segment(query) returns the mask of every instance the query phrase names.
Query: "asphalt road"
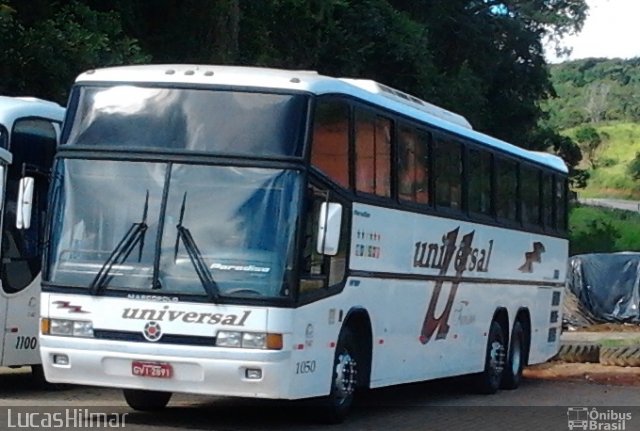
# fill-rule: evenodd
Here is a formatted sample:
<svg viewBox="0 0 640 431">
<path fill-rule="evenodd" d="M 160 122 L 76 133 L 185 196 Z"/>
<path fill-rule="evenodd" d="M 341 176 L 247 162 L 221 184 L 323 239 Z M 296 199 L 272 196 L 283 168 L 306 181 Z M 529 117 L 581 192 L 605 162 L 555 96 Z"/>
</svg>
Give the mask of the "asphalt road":
<svg viewBox="0 0 640 431">
<path fill-rule="evenodd" d="M 580 198 L 579 202 L 586 205 L 600 206 L 604 207 L 613 208 L 637 212 L 640 212 L 640 201 L 636 201 L 616 199 L 585 198 Z"/>
<path fill-rule="evenodd" d="M 568 420 L 585 418 L 589 414 L 599 415 L 596 422 L 609 424 L 620 421 L 621 415 L 631 415 L 626 421 L 624 430 L 640 430 L 640 392 L 637 387 L 601 385 L 583 382 L 555 382 L 526 379 L 517 391 L 501 391 L 495 395 L 479 395 L 469 392 L 466 379 L 450 379 L 435 382 L 408 385 L 372 391 L 364 395 L 344 424 L 328 428 L 344 430 L 493 430 L 568 430 Z M 313 419 L 314 409 L 313 403 L 254 400 L 183 395 L 175 395 L 167 409 L 158 413 L 135 413 L 127 407 L 119 391 L 98 388 L 74 387 L 56 391 L 43 391 L 33 386 L 28 371 L 0 373 L 0 429 L 17 429 L 20 422 L 31 418 L 30 427 L 46 425 L 43 421 L 51 413 L 65 414 L 72 417 L 86 408 L 94 412 L 101 412 L 124 419 L 125 430 L 156 430 L 179 429 L 202 430 L 313 430 L 327 429 L 327 425 L 320 425 Z M 76 421 L 66 424 L 67 428 L 84 429 L 101 429 L 114 428 L 105 426 L 81 427 L 88 424 Z"/>
</svg>

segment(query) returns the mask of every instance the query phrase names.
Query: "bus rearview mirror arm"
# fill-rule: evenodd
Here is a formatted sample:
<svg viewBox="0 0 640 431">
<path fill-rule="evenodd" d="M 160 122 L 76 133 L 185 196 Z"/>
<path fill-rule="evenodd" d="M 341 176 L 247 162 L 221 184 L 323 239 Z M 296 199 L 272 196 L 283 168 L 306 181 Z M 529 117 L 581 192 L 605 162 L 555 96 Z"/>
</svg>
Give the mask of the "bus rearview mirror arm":
<svg viewBox="0 0 640 431">
<path fill-rule="evenodd" d="M 34 177 L 22 177 L 19 184 L 17 207 L 16 210 L 16 228 L 26 230 L 30 228 L 33 199 L 34 185 Z"/>
<path fill-rule="evenodd" d="M 338 203 L 323 202 L 320 208 L 320 212 L 318 222 L 316 249 L 317 253 L 331 256 L 335 256 L 338 252 L 341 228 L 342 214 L 342 205 Z"/>
</svg>

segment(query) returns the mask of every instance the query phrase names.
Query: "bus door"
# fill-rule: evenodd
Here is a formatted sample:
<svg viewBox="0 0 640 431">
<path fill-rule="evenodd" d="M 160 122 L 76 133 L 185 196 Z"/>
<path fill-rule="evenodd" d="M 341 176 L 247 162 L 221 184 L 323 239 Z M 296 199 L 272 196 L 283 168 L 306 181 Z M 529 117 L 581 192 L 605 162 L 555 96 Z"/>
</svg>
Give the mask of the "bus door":
<svg viewBox="0 0 640 431">
<path fill-rule="evenodd" d="M 0 342 L 2 354 L 0 366 L 36 364 L 40 362 L 38 350 L 38 335 L 40 284 L 40 276 L 49 178 L 59 136 L 60 130 L 58 123 L 40 118 L 25 118 L 16 120 L 10 133 L 9 146 L 13 161 L 6 169 L 2 212 L 3 216 L 0 259 L 0 329 L 4 329 Z M 33 191 L 31 197 L 31 215 L 17 222 L 19 189 L 27 184 Z"/>
</svg>

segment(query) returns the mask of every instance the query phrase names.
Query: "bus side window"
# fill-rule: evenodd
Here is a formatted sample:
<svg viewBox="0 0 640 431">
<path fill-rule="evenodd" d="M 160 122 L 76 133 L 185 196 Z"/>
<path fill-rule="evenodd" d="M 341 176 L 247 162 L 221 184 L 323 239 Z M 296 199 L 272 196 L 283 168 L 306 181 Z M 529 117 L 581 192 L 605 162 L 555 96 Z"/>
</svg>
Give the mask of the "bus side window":
<svg viewBox="0 0 640 431">
<path fill-rule="evenodd" d="M 539 170 L 521 165 L 521 176 L 520 180 L 521 190 L 521 211 L 523 223 L 530 225 L 540 225 L 540 174 Z"/>
<path fill-rule="evenodd" d="M 384 197 L 390 197 L 391 129 L 391 120 L 363 110 L 356 110 L 355 143 L 356 171 L 356 190 L 362 192 Z"/>
<path fill-rule="evenodd" d="M 556 192 L 556 227 L 558 231 L 563 232 L 567 231 L 567 217 L 568 195 L 567 197 L 568 187 L 567 180 L 560 177 L 556 177 L 556 184 L 555 188 Z"/>
<path fill-rule="evenodd" d="M 469 189 L 468 194 L 468 208 L 472 213 L 481 214 L 489 216 L 492 215 L 491 194 L 492 196 L 492 153 L 476 149 L 469 149 L 469 159 L 467 163 L 468 169 L 468 185 Z"/>
<path fill-rule="evenodd" d="M 336 100 L 327 100 L 319 99 L 316 105 L 312 140 L 311 159 L 312 165 L 324 173 L 341 186 L 349 189 L 349 106 L 344 102 Z"/>
<path fill-rule="evenodd" d="M 517 166 L 516 162 L 502 158 L 498 158 L 496 166 L 496 185 L 497 189 L 496 198 L 496 213 L 499 218 L 508 220 L 517 221 L 517 201 L 516 197 L 517 187 Z"/>
<path fill-rule="evenodd" d="M 343 211 L 343 220 L 338 253 L 334 256 L 328 256 L 317 253 L 316 245 L 318 224 L 321 204 L 326 201 L 325 193 L 321 193 L 315 188 L 309 189 L 305 225 L 302 261 L 301 265 L 300 292 L 302 296 L 336 285 L 343 281 L 346 271 L 346 261 L 348 245 L 348 233 L 345 218 L 347 211 Z"/>
<path fill-rule="evenodd" d="M 399 154 L 398 175 L 398 195 L 401 200 L 423 204 L 429 204 L 429 183 L 428 160 L 428 150 L 429 138 L 427 134 L 415 129 L 404 126 L 400 126 L 398 134 L 398 150 Z"/>
<path fill-rule="evenodd" d="M 554 185 L 553 176 L 544 172 L 543 177 L 542 194 L 543 196 L 542 200 L 543 210 L 543 221 L 545 228 L 550 229 L 554 229 L 555 225 L 555 206 Z"/>
<path fill-rule="evenodd" d="M 462 146 L 457 142 L 446 140 L 442 137 L 435 138 L 434 150 L 435 154 L 434 163 L 436 174 L 436 205 L 443 207 L 447 207 L 457 209 L 461 209 L 462 185 Z"/>
<path fill-rule="evenodd" d="M 8 133 L 6 129 L 6 128 L 1 125 L 0 126 L 0 148 L 8 149 Z"/>
<path fill-rule="evenodd" d="M 2 261 L 1 276 L 3 289 L 7 292 L 17 292 L 29 285 L 40 271 L 41 266 L 42 246 L 49 171 L 53 162 L 57 141 L 55 129 L 50 121 L 32 118 L 15 121 L 9 146 L 14 160 L 7 170 L 6 198 L 6 209 L 3 223 L 2 242 Z M 34 207 L 32 214 L 30 229 L 19 231 L 16 227 L 16 212 L 19 183 L 24 165 L 27 175 L 35 177 L 35 186 L 33 198 Z"/>
</svg>

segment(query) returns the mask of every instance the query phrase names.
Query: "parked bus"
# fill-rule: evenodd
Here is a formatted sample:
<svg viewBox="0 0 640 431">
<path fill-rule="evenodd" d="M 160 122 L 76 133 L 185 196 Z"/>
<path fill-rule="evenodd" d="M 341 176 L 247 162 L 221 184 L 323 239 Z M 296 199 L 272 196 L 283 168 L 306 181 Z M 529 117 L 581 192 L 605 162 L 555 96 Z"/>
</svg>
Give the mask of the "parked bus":
<svg viewBox="0 0 640 431">
<path fill-rule="evenodd" d="M 64 109 L 55 103 L 33 98 L 0 97 L 0 203 L 2 223 L 0 286 L 0 366 L 16 366 L 31 365 L 37 378 L 43 378 L 38 348 L 40 285 L 40 274 L 48 188 L 51 169 L 64 115 Z M 30 213 L 20 214 L 20 225 L 17 225 L 17 214 L 20 185 L 31 189 Z M 22 177 L 31 178 L 20 184 Z"/>
<path fill-rule="evenodd" d="M 531 152 L 474 131 L 465 118 L 373 81 L 326 77 L 313 72 L 218 66 L 156 65 L 96 69 L 79 76 L 71 93 L 63 137 L 54 168 L 41 312 L 41 353 L 48 381 L 123 388 L 126 402 L 135 410 L 163 409 L 173 392 L 282 399 L 320 398 L 316 405 L 329 421 L 343 420 L 357 390 L 473 373 L 479 390 L 487 393 L 519 385 L 523 365 L 544 362 L 557 352 L 561 322 L 561 301 L 567 265 L 567 169 L 560 157 Z"/>
</svg>

